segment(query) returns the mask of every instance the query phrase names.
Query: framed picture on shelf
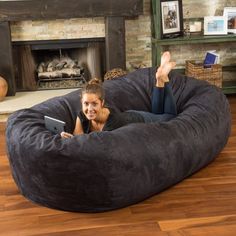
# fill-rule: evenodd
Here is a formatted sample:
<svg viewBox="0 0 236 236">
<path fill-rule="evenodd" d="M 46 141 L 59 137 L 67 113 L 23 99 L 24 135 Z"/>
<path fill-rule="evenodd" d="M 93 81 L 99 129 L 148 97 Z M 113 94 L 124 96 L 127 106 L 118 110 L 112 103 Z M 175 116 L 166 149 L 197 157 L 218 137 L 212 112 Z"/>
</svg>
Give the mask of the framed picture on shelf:
<svg viewBox="0 0 236 236">
<path fill-rule="evenodd" d="M 202 34 L 203 24 L 203 18 L 186 18 L 182 21 L 184 21 L 183 25 L 184 31 L 184 35 L 187 35 L 189 33 L 191 35 L 200 35 Z"/>
<path fill-rule="evenodd" d="M 222 16 L 208 16 L 204 17 L 204 35 L 223 35 L 227 34 L 227 21 L 226 17 Z"/>
<path fill-rule="evenodd" d="M 201 20 L 198 20 L 194 21 L 190 21 L 189 25 L 190 29 L 190 33 L 193 34 L 201 34 L 202 30 L 202 22 Z"/>
<path fill-rule="evenodd" d="M 183 17 L 182 4 L 182 0 L 174 0 L 176 1 L 168 0 L 160 0 L 161 20 L 161 38 L 172 38 L 180 36 L 184 35 L 183 34 Z"/>
<path fill-rule="evenodd" d="M 227 21 L 227 23 L 228 33 L 232 33 L 236 34 L 236 7 L 225 7 L 224 10 L 224 16 L 226 17 Z"/>
</svg>

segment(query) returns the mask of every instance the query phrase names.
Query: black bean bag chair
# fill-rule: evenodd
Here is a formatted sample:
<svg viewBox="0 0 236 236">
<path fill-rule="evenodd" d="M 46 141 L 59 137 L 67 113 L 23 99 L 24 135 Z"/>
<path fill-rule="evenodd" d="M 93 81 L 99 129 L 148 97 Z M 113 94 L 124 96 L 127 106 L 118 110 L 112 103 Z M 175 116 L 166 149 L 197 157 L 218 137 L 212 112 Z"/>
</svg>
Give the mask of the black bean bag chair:
<svg viewBox="0 0 236 236">
<path fill-rule="evenodd" d="M 72 132 L 77 114 L 81 108 L 80 101 L 80 90 L 61 97 L 56 97 L 39 104 L 29 109 L 19 110 L 10 116 L 7 123 L 6 135 L 8 155 L 14 179 L 22 194 L 32 201 L 48 207 L 70 211 L 87 212 L 100 212 L 124 207 L 141 201 L 156 194 L 188 177 L 208 164 L 215 159 L 225 145 L 230 134 L 231 126 L 231 118 L 229 105 L 227 99 L 220 89 L 201 81 L 171 72 L 170 81 L 177 104 L 178 116 L 173 120 L 166 122 L 145 124 L 141 123 L 131 124 L 112 131 L 94 132 L 69 139 L 63 139 L 58 135 L 54 135 L 45 128 L 43 116 L 47 115 L 65 121 L 67 131 Z M 150 111 L 152 89 L 155 83 L 155 68 L 144 68 L 117 79 L 104 82 L 106 94 L 107 105 L 121 111 L 132 109 Z"/>
</svg>

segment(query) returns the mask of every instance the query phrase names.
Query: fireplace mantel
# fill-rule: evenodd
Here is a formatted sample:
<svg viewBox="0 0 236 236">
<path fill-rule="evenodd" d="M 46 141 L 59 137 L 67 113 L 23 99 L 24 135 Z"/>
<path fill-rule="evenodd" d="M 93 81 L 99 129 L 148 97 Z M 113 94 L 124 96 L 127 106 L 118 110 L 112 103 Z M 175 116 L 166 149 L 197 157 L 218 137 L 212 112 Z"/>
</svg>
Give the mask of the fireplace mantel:
<svg viewBox="0 0 236 236">
<path fill-rule="evenodd" d="M 82 17 L 105 17 L 105 33 L 106 55 L 106 69 L 108 70 L 118 66 L 125 69 L 126 65 L 125 52 L 125 17 L 134 17 L 143 14 L 143 0 L 73 0 L 27 0 L 9 1 L 5 1 L 0 1 L 0 36 L 1 40 L 0 49 L 0 75 L 4 77 L 7 80 L 9 89 L 7 95 L 10 96 L 15 95 L 16 90 L 15 83 L 13 62 L 12 53 L 12 47 L 10 25 L 10 21 L 38 20 L 79 18 Z"/>
<path fill-rule="evenodd" d="M 137 16 L 142 14 L 143 8 L 143 0 L 78 0 L 22 0 L 10 1 L 4 0 L 6 1 L 0 1 L 0 20 L 9 21 L 35 20 L 42 19 L 52 19 L 84 17 L 114 16 Z"/>
</svg>

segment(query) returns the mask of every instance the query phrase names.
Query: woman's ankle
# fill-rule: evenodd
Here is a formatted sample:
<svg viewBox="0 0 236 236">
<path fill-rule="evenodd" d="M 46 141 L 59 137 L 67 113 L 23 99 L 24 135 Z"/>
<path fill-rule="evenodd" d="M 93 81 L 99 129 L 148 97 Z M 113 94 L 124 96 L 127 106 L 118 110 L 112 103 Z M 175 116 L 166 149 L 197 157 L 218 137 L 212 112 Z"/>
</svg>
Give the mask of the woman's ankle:
<svg viewBox="0 0 236 236">
<path fill-rule="evenodd" d="M 166 82 L 169 82 L 169 79 L 167 75 L 159 75 L 161 76 L 157 76 L 156 81 L 156 87 L 164 87 Z"/>
</svg>

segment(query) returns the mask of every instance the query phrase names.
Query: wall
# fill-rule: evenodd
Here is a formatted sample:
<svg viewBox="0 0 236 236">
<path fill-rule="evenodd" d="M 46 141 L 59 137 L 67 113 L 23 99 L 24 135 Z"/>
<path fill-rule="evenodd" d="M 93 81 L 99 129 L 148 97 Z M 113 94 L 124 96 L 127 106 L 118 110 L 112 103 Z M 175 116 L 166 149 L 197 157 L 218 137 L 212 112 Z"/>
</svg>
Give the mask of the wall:
<svg viewBox="0 0 236 236">
<path fill-rule="evenodd" d="M 126 23 L 126 49 L 127 55 L 126 53 L 127 61 L 127 66 L 131 71 L 133 67 L 137 67 L 141 66 L 144 67 L 148 67 L 152 65 L 151 46 L 151 7 L 150 0 L 144 0 L 144 13 L 143 15 L 138 17 L 138 19 L 132 20 L 127 20 Z"/>
<path fill-rule="evenodd" d="M 11 24 L 12 38 L 14 41 L 19 40 L 30 40 L 51 39 L 74 38 L 85 38 L 89 36 L 96 37 L 104 37 L 105 35 L 104 18 L 94 18 L 90 19 L 80 18 L 82 19 L 58 20 L 40 22 L 42 21 L 35 21 L 15 22 Z M 145 66 L 152 66 L 151 57 L 151 5 L 150 0 L 144 0 L 144 14 L 134 19 L 126 19 L 126 52 L 127 66 L 128 70 L 133 70 L 134 67 Z M 174 60 L 176 60 L 178 68 L 184 65 L 186 59 L 203 59 L 207 50 L 216 50 L 220 53 L 221 61 L 223 65 L 236 61 L 236 52 L 235 43 L 221 44 L 214 44 L 183 46 L 175 46 L 167 47 L 166 50 L 170 50 Z M 236 6 L 236 0 L 198 0 L 183 0 L 183 13 L 186 18 L 186 12 L 189 11 L 189 17 L 194 18 L 203 17 L 209 15 L 222 15 L 224 6 Z M 232 76 L 227 75 L 227 79 L 231 79 Z"/>
<path fill-rule="evenodd" d="M 85 18 L 62 20 L 64 19 L 41 21 L 31 21 L 11 22 L 11 27 L 12 41 L 40 40 L 59 39 L 87 38 L 90 36 L 93 37 L 105 37 L 105 25 L 103 17 L 98 17 L 96 18 Z"/>
</svg>

